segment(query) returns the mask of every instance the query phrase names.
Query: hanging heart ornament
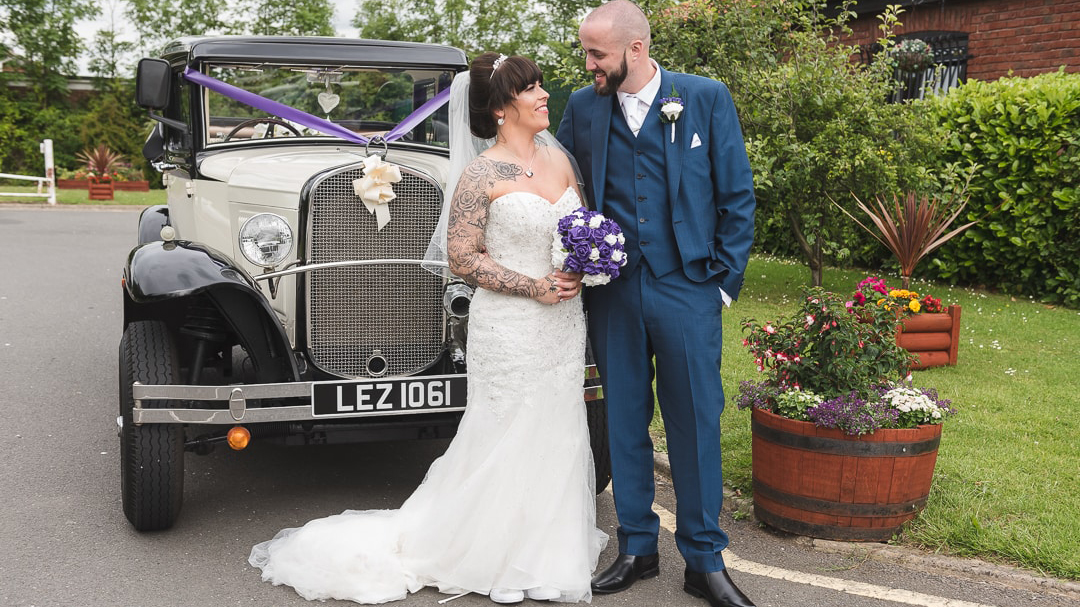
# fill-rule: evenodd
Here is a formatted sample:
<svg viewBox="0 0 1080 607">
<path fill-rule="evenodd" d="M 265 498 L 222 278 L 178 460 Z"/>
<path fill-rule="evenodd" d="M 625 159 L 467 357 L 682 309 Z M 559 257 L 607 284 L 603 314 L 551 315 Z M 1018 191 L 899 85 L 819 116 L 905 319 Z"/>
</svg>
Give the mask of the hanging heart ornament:
<svg viewBox="0 0 1080 607">
<path fill-rule="evenodd" d="M 337 107 L 340 101 L 340 95 L 328 92 L 323 92 L 318 95 L 318 102 L 325 113 L 330 113 L 333 109 Z"/>
</svg>

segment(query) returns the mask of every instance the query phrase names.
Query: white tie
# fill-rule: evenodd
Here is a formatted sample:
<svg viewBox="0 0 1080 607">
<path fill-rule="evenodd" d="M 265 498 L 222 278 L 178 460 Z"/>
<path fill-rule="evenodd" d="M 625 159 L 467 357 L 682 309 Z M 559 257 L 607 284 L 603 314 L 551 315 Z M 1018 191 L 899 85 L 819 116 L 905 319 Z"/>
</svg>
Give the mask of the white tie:
<svg viewBox="0 0 1080 607">
<path fill-rule="evenodd" d="M 641 127 L 642 123 L 640 108 L 640 100 L 634 95 L 626 95 L 623 102 L 624 114 L 628 124 L 632 132 L 636 137 Z"/>
</svg>

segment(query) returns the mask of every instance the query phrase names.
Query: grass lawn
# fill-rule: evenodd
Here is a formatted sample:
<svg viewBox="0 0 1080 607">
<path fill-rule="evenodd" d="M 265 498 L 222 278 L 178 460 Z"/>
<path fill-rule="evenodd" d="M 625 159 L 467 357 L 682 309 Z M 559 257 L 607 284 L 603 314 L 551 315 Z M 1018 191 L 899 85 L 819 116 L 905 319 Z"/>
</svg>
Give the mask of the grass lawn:
<svg viewBox="0 0 1080 607">
<path fill-rule="evenodd" d="M 1080 579 L 1080 420 L 1080 370 L 1075 357 L 1080 345 L 1080 311 L 1045 305 L 1031 300 L 913 281 L 911 289 L 962 305 L 961 334 L 957 366 L 914 371 L 915 386 L 934 387 L 960 411 L 945 424 L 929 503 L 921 515 L 894 541 L 939 552 L 1017 564 L 1055 577 Z M 750 411 L 737 409 L 733 401 L 740 381 L 757 378 L 750 354 L 743 348 L 740 321 L 747 316 L 766 321 L 792 312 L 801 286 L 809 283 L 809 271 L 799 262 L 754 256 L 750 262 L 740 299 L 724 315 L 725 342 L 722 375 L 729 403 L 722 417 L 725 482 L 749 496 L 751 492 Z M 848 294 L 867 273 L 829 268 L 824 275 L 827 290 Z M 900 288 L 899 279 L 886 276 L 890 287 Z M 655 434 L 663 433 L 656 421 Z"/>
<path fill-rule="evenodd" d="M 57 205 L 119 205 L 148 206 L 166 203 L 166 195 L 164 190 L 151 190 L 147 192 L 138 192 L 118 191 L 114 192 L 114 200 L 98 201 L 90 201 L 87 190 L 79 189 L 56 189 Z M 47 204 L 47 197 L 25 197 L 0 196 L 0 203 L 26 203 Z M 37 193 L 37 185 L 9 185 L 13 182 L 8 181 L 6 186 L 0 182 L 0 192 L 12 192 Z"/>
</svg>

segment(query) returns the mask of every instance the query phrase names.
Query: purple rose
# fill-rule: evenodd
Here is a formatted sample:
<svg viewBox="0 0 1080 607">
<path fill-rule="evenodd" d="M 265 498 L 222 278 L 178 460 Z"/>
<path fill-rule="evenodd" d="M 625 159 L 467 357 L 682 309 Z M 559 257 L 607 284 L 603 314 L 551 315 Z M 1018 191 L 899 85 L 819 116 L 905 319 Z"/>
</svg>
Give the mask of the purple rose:
<svg viewBox="0 0 1080 607">
<path fill-rule="evenodd" d="M 572 226 L 567 233 L 567 238 L 571 244 L 575 245 L 582 243 L 588 243 L 590 235 L 590 229 L 586 226 Z"/>
</svg>

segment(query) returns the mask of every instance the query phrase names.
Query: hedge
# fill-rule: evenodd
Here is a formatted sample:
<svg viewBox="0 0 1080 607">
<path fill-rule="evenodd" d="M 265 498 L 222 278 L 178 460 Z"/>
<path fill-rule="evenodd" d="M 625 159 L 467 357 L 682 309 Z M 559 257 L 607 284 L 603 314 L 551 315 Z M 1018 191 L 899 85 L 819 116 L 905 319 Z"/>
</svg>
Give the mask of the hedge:
<svg viewBox="0 0 1080 607">
<path fill-rule="evenodd" d="M 989 213 L 981 222 L 937 251 L 930 263 L 920 264 L 919 274 L 961 284 L 977 285 L 1080 308 L 1080 200 L 1076 186 L 1080 180 L 1080 74 L 1061 71 L 1028 78 L 1004 78 L 991 82 L 971 81 L 930 102 L 950 135 L 944 149 L 945 162 L 977 162 L 982 168 L 971 183 L 974 192 L 967 216 L 972 220 Z"/>
</svg>

